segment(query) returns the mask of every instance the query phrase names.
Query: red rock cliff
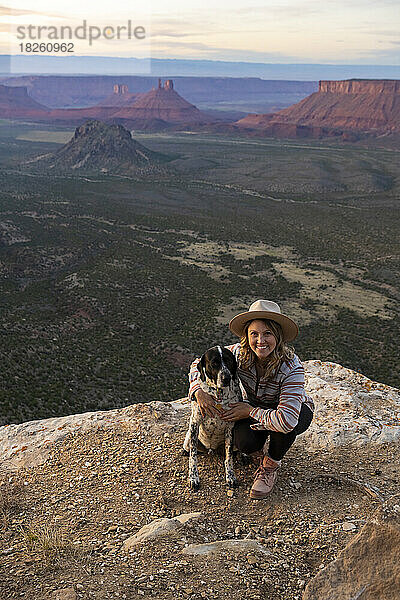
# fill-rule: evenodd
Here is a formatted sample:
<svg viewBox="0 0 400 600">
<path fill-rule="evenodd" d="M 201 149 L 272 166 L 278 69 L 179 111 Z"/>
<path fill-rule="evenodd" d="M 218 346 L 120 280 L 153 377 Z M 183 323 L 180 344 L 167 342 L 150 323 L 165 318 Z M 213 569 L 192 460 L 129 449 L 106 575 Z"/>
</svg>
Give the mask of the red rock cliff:
<svg viewBox="0 0 400 600">
<path fill-rule="evenodd" d="M 26 87 L 12 87 L 0 85 L 0 118 L 5 118 L 9 119 L 16 118 L 25 118 L 46 115 L 49 109 L 35 101 L 28 95 Z"/>
<path fill-rule="evenodd" d="M 312 94 L 300 102 L 273 114 L 263 115 L 249 115 L 236 123 L 236 127 L 253 131 L 265 131 L 265 135 L 270 135 L 278 131 L 287 132 L 288 126 L 295 127 L 297 137 L 300 130 L 302 136 L 307 130 L 310 136 L 317 137 L 334 134 L 340 135 L 352 132 L 357 134 L 363 132 L 377 135 L 400 132 L 400 80 L 363 80 L 353 79 L 341 81 L 319 81 L 319 91 Z"/>
<path fill-rule="evenodd" d="M 352 80 L 336 81 L 319 81 L 319 92 L 325 93 L 346 94 L 371 94 L 376 95 L 384 93 L 393 94 L 400 94 L 400 80 L 368 80 L 350 79 Z"/>
</svg>

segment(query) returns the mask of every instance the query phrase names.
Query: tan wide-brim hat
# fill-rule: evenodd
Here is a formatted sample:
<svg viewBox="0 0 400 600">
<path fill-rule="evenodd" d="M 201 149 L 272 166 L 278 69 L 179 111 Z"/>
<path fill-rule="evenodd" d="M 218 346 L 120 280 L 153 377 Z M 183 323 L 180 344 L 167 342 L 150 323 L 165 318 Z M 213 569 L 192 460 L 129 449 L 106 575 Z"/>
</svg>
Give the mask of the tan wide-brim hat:
<svg viewBox="0 0 400 600">
<path fill-rule="evenodd" d="M 278 304 L 272 301 L 264 300 L 257 300 L 250 306 L 248 311 L 237 315 L 229 322 L 229 327 L 232 332 L 239 337 L 242 337 L 244 328 L 247 322 L 257 319 L 267 319 L 275 321 L 282 327 L 284 340 L 288 342 L 292 341 L 298 336 L 298 326 L 292 319 L 281 313 L 281 310 Z"/>
</svg>

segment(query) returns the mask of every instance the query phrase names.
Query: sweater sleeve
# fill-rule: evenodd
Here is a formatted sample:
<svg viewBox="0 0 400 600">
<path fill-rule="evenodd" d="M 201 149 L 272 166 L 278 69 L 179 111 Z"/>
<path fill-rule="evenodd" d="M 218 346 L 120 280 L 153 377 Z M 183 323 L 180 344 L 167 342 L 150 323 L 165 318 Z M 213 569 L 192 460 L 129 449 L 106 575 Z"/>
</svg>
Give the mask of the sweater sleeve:
<svg viewBox="0 0 400 600">
<path fill-rule="evenodd" d="M 252 426 L 253 429 L 265 429 L 285 433 L 289 433 L 297 425 L 303 399 L 305 395 L 304 384 L 304 369 L 300 362 L 285 376 L 281 383 L 281 390 L 279 399 L 279 403 L 276 409 L 269 409 L 255 408 L 251 411 L 249 416 L 260 422 Z"/>
<path fill-rule="evenodd" d="M 197 358 L 190 364 L 189 379 L 189 383 L 188 400 L 196 400 L 194 395 L 197 390 L 200 389 L 200 373 L 197 367 L 200 360 L 201 359 Z"/>
<path fill-rule="evenodd" d="M 189 377 L 189 383 L 188 400 L 196 400 L 194 395 L 199 388 L 200 390 L 200 373 L 197 367 L 200 360 L 199 358 L 195 358 L 190 366 Z M 240 349 L 240 343 L 230 345 L 225 347 L 231 351 L 237 360 Z"/>
</svg>

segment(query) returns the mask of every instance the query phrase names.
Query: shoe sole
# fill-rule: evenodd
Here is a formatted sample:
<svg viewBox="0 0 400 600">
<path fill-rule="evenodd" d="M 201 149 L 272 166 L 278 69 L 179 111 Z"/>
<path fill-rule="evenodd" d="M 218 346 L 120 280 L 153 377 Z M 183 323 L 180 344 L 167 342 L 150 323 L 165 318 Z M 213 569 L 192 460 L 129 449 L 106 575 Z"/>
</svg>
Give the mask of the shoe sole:
<svg viewBox="0 0 400 600">
<path fill-rule="evenodd" d="M 259 492 L 251 491 L 249 495 L 251 499 L 255 499 L 259 500 L 267 498 L 270 493 L 270 491 L 265 493 Z"/>
</svg>

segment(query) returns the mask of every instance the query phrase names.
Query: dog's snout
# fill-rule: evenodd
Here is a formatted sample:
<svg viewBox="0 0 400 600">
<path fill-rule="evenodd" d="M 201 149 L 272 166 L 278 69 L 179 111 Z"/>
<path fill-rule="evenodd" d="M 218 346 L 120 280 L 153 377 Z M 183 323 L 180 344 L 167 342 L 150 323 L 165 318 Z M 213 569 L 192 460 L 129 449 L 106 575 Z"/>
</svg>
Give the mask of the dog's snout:
<svg viewBox="0 0 400 600">
<path fill-rule="evenodd" d="M 227 385 L 230 382 L 231 378 L 231 376 L 229 372 L 228 372 L 224 374 L 223 373 L 222 377 L 223 383 L 224 381 Z"/>
<path fill-rule="evenodd" d="M 229 385 L 231 381 L 231 373 L 226 369 L 222 369 L 220 373 L 220 379 L 223 387 L 225 387 Z"/>
</svg>

